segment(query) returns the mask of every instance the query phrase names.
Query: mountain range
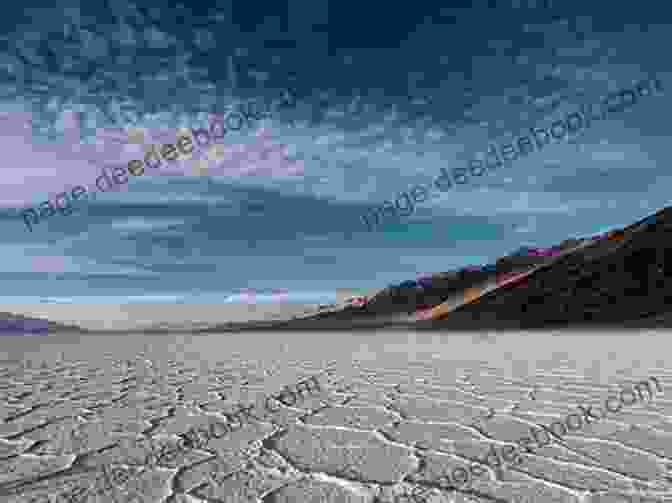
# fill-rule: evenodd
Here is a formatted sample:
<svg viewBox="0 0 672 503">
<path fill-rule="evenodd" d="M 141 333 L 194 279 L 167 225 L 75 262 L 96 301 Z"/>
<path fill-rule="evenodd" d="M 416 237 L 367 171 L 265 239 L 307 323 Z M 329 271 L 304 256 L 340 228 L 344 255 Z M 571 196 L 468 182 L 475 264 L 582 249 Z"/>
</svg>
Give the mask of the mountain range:
<svg viewBox="0 0 672 503">
<path fill-rule="evenodd" d="M 599 236 L 566 239 L 556 246 L 532 253 L 526 248 L 501 257 L 493 264 L 431 274 L 382 289 L 365 298 L 363 302 L 320 305 L 297 316 L 281 316 L 265 321 L 211 322 L 206 324 L 186 322 L 180 325 L 180 331 L 213 332 L 236 330 L 332 330 L 386 328 L 430 330 L 536 329 L 626 327 L 665 327 L 672 319 L 672 311 L 668 304 L 672 297 L 672 206 L 621 229 L 616 229 Z M 49 320 L 49 331 L 92 331 L 73 324 L 63 325 Z M 142 328 L 142 332 L 163 332 L 166 324 L 159 323 Z M 1 318 L 28 320 L 22 315 L 4 313 Z"/>
<path fill-rule="evenodd" d="M 492 265 L 433 274 L 418 281 L 407 281 L 381 290 L 360 307 L 344 306 L 308 315 L 285 322 L 267 324 L 269 329 L 308 329 L 393 328 L 476 330 L 487 329 L 537 329 L 617 326 L 630 327 L 663 327 L 670 318 L 668 300 L 672 298 L 672 207 L 667 207 L 650 216 L 623 228 L 590 238 L 568 239 L 553 248 L 557 253 L 525 255 L 513 254 L 501 257 Z"/>
</svg>

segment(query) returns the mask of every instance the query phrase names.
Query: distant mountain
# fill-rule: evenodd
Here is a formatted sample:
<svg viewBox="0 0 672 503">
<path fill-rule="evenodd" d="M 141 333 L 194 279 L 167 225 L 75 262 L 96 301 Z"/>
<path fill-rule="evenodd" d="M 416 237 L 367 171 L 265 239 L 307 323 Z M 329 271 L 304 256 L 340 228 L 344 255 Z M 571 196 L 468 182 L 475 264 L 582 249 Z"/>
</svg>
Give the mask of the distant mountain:
<svg viewBox="0 0 672 503">
<path fill-rule="evenodd" d="M 0 312 L 0 336 L 42 335 L 49 335 L 49 333 L 63 332 L 78 333 L 84 332 L 81 328 L 53 322 L 46 319 L 27 317 L 19 314 L 5 313 Z"/>
</svg>

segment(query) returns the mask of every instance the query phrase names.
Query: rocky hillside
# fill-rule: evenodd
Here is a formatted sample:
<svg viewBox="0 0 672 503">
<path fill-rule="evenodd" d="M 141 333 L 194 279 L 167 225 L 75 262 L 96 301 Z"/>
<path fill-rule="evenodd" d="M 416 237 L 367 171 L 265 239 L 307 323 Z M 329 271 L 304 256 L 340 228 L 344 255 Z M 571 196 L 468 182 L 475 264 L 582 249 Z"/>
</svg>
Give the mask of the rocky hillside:
<svg viewBox="0 0 672 503">
<path fill-rule="evenodd" d="M 345 308 L 272 325 L 271 329 L 329 329 L 393 327 L 428 329 L 549 328 L 567 326 L 665 326 L 672 317 L 666 314 L 672 297 L 672 242 L 669 237 L 672 226 L 672 208 L 667 208 L 632 225 L 592 239 L 567 239 L 557 246 L 562 256 L 522 256 L 515 253 L 498 259 L 495 264 L 478 270 L 467 269 L 436 274 L 418 281 L 409 281 L 381 290 L 362 308 Z M 442 305 L 451 305 L 430 319 L 420 319 L 419 311 Z M 530 273 L 526 280 L 505 285 L 501 278 L 518 273 Z"/>
<path fill-rule="evenodd" d="M 443 318 L 423 325 L 433 328 L 479 328 L 483 327 L 522 328 L 544 328 L 564 326 L 633 325 L 643 324 L 650 327 L 650 319 L 666 320 L 666 312 L 671 311 L 672 287 L 672 208 L 666 208 L 653 215 L 587 247 L 555 260 L 548 266 L 537 271 L 529 277 L 524 287 L 511 286 L 501 288 L 455 310 Z"/>
</svg>

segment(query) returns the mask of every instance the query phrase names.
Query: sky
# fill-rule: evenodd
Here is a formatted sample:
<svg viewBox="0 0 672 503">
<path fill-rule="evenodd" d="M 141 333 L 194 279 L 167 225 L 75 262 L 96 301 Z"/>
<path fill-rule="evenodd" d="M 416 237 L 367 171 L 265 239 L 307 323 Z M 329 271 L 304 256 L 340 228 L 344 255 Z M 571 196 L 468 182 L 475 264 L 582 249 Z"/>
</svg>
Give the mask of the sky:
<svg viewBox="0 0 672 503">
<path fill-rule="evenodd" d="M 631 223 L 668 204 L 667 142 L 671 131 L 663 110 L 669 109 L 672 80 L 666 59 L 658 54 L 669 42 L 669 14 L 655 6 L 637 9 L 612 4 L 568 2 L 469 2 L 469 6 L 446 7 L 430 2 L 377 7 L 345 2 L 273 2 L 269 7 L 219 1 L 190 3 L 106 1 L 82 4 L 68 0 L 61 6 L 8 9 L 0 23 L 0 149 L 3 153 L 3 177 L 0 189 L 1 266 L 8 301 L 78 302 L 143 301 L 215 302 L 240 300 L 240 291 L 258 291 L 258 301 L 272 299 L 274 290 L 295 301 L 332 299 L 337 288 L 376 288 L 431 272 L 490 262 L 522 245 L 549 246 L 568 238 L 591 235 Z M 418 204 L 413 215 L 369 232 L 360 219 L 365 212 L 417 184 L 429 184 L 444 168 L 462 167 L 492 142 L 504 144 L 530 128 L 548 124 L 609 94 L 655 76 L 666 89 L 564 141 L 558 142 Z M 183 129 L 205 127 L 230 107 L 250 99 L 269 105 L 270 117 L 226 135 L 215 151 L 201 150 L 196 155 L 130 180 L 126 185 L 78 205 L 75 214 L 49 216 L 28 229 L 20 213 L 78 185 L 93 186 L 103 166 L 122 165 L 143 155 L 143 144 L 174 142 Z M 272 107 L 286 92 L 294 98 L 293 107 Z"/>
</svg>

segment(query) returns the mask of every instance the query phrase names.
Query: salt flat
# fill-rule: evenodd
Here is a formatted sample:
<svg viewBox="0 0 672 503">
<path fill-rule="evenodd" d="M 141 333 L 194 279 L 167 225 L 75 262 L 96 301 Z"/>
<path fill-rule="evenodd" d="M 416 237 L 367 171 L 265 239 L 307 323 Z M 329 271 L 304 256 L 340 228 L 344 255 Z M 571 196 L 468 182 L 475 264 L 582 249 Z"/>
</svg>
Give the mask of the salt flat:
<svg viewBox="0 0 672 503">
<path fill-rule="evenodd" d="M 672 428 L 668 393 L 672 377 L 666 366 L 667 331 L 429 333 L 404 331 L 188 334 L 56 334 L 43 337 L 3 337 L 0 341 L 0 394 L 0 502 L 27 502 L 41 494 L 82 494 L 76 501 L 100 501 L 137 501 L 318 502 L 406 502 L 399 494 L 413 486 L 425 490 L 424 501 L 574 501 L 578 502 L 663 501 L 662 494 L 672 494 Z M 658 378 L 664 390 L 648 403 L 638 403 L 528 455 L 522 464 L 501 470 L 486 467 L 486 474 L 459 490 L 447 489 L 438 482 L 441 474 L 484 457 L 490 445 L 515 441 L 529 424 L 549 424 L 580 405 L 599 404 L 627 384 L 652 376 Z M 219 412 L 233 410 L 237 403 L 251 403 L 321 371 L 322 394 L 284 407 L 270 417 L 160 463 L 147 464 L 147 454 L 158 445 L 175 442 L 175 435 L 204 420 L 226 420 Z M 114 484 L 105 484 L 102 469 L 127 470 Z M 651 496 L 644 500 L 622 496 L 646 489 Z"/>
</svg>

